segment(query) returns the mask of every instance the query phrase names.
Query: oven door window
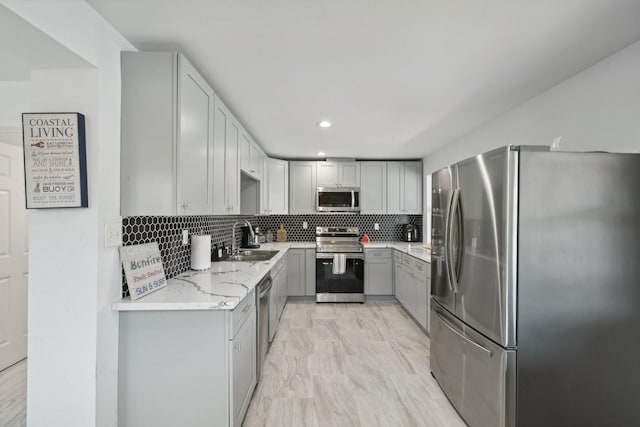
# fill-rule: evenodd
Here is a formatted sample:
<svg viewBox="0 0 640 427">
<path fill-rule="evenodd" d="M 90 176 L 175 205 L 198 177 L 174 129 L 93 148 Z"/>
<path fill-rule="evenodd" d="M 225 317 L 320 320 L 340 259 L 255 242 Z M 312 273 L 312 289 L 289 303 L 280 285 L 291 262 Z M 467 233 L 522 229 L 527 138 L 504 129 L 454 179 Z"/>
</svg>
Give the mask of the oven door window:
<svg viewBox="0 0 640 427">
<path fill-rule="evenodd" d="M 346 268 L 344 274 L 333 274 L 333 259 L 316 259 L 316 293 L 363 293 L 364 289 L 364 259 L 352 259 L 346 258 Z"/>
</svg>

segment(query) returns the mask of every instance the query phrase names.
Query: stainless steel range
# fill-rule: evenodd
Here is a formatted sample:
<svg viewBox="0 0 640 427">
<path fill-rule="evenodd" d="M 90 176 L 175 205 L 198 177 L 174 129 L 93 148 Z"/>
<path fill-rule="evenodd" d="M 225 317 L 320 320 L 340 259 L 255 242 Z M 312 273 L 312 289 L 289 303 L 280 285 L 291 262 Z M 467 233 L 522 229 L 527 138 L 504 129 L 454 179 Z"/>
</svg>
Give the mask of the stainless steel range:
<svg viewBox="0 0 640 427">
<path fill-rule="evenodd" d="M 358 227 L 316 227 L 316 302 L 364 302 L 364 256 L 362 244 L 358 241 L 359 231 Z"/>
</svg>

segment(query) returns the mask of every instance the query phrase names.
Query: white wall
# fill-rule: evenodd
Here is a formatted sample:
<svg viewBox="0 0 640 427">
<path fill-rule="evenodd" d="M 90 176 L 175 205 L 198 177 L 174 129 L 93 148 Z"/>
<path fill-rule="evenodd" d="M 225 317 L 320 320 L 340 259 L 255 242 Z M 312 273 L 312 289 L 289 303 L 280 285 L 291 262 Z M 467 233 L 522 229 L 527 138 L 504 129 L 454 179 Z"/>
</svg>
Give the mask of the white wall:
<svg viewBox="0 0 640 427">
<path fill-rule="evenodd" d="M 30 81 L 0 81 L 0 141 L 10 144 L 22 146 L 21 119 L 21 113 L 26 112 L 30 112 Z"/>
<path fill-rule="evenodd" d="M 29 332 L 29 362 L 27 416 L 29 426 L 113 426 L 117 425 L 117 360 L 118 328 L 117 315 L 111 311 L 110 304 L 120 296 L 121 274 L 117 248 L 103 248 L 104 226 L 106 222 L 119 221 L 120 85 L 120 51 L 134 48 L 114 30 L 84 1 L 44 2 L 2 1 L 4 5 L 34 26 L 91 64 L 93 68 L 32 70 L 32 94 L 30 106 L 33 111 L 79 111 L 86 115 L 89 209 L 73 209 L 33 210 L 29 212 L 30 235 Z"/>
<path fill-rule="evenodd" d="M 561 149 L 567 151 L 585 151 L 598 150 L 618 152 L 638 152 L 640 148 L 640 41 L 630 46 L 469 133 L 424 157 L 424 173 L 430 173 L 457 161 L 507 144 L 522 145 L 550 145 L 556 137 L 561 137 Z"/>
</svg>

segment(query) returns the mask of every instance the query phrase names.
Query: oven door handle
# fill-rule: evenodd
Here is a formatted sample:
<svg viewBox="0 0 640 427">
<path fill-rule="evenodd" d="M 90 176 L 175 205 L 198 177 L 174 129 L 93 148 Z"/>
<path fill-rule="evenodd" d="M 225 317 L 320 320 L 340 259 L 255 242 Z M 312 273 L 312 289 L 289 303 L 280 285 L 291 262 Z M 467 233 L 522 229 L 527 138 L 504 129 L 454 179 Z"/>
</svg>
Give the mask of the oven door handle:
<svg viewBox="0 0 640 427">
<path fill-rule="evenodd" d="M 364 259 L 364 254 L 360 253 L 345 253 L 346 257 L 347 260 L 352 259 Z M 333 253 L 316 253 L 316 259 L 333 259 L 335 254 Z"/>
</svg>

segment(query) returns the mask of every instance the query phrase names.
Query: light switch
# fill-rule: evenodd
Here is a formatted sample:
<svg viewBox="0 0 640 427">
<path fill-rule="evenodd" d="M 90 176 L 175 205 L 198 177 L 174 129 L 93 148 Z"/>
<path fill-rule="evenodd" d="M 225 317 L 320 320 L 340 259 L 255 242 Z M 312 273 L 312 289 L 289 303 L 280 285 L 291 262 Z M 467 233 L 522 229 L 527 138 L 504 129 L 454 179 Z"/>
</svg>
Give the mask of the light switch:
<svg viewBox="0 0 640 427">
<path fill-rule="evenodd" d="M 122 224 L 119 222 L 115 222 L 113 223 L 105 223 L 104 247 L 117 247 L 122 245 Z"/>
<path fill-rule="evenodd" d="M 307 229 L 308 227 L 308 222 L 304 221 L 302 225 L 303 229 Z"/>
<path fill-rule="evenodd" d="M 182 244 L 183 246 L 188 245 L 189 239 L 189 234 L 188 229 L 184 229 L 182 232 Z"/>
</svg>

